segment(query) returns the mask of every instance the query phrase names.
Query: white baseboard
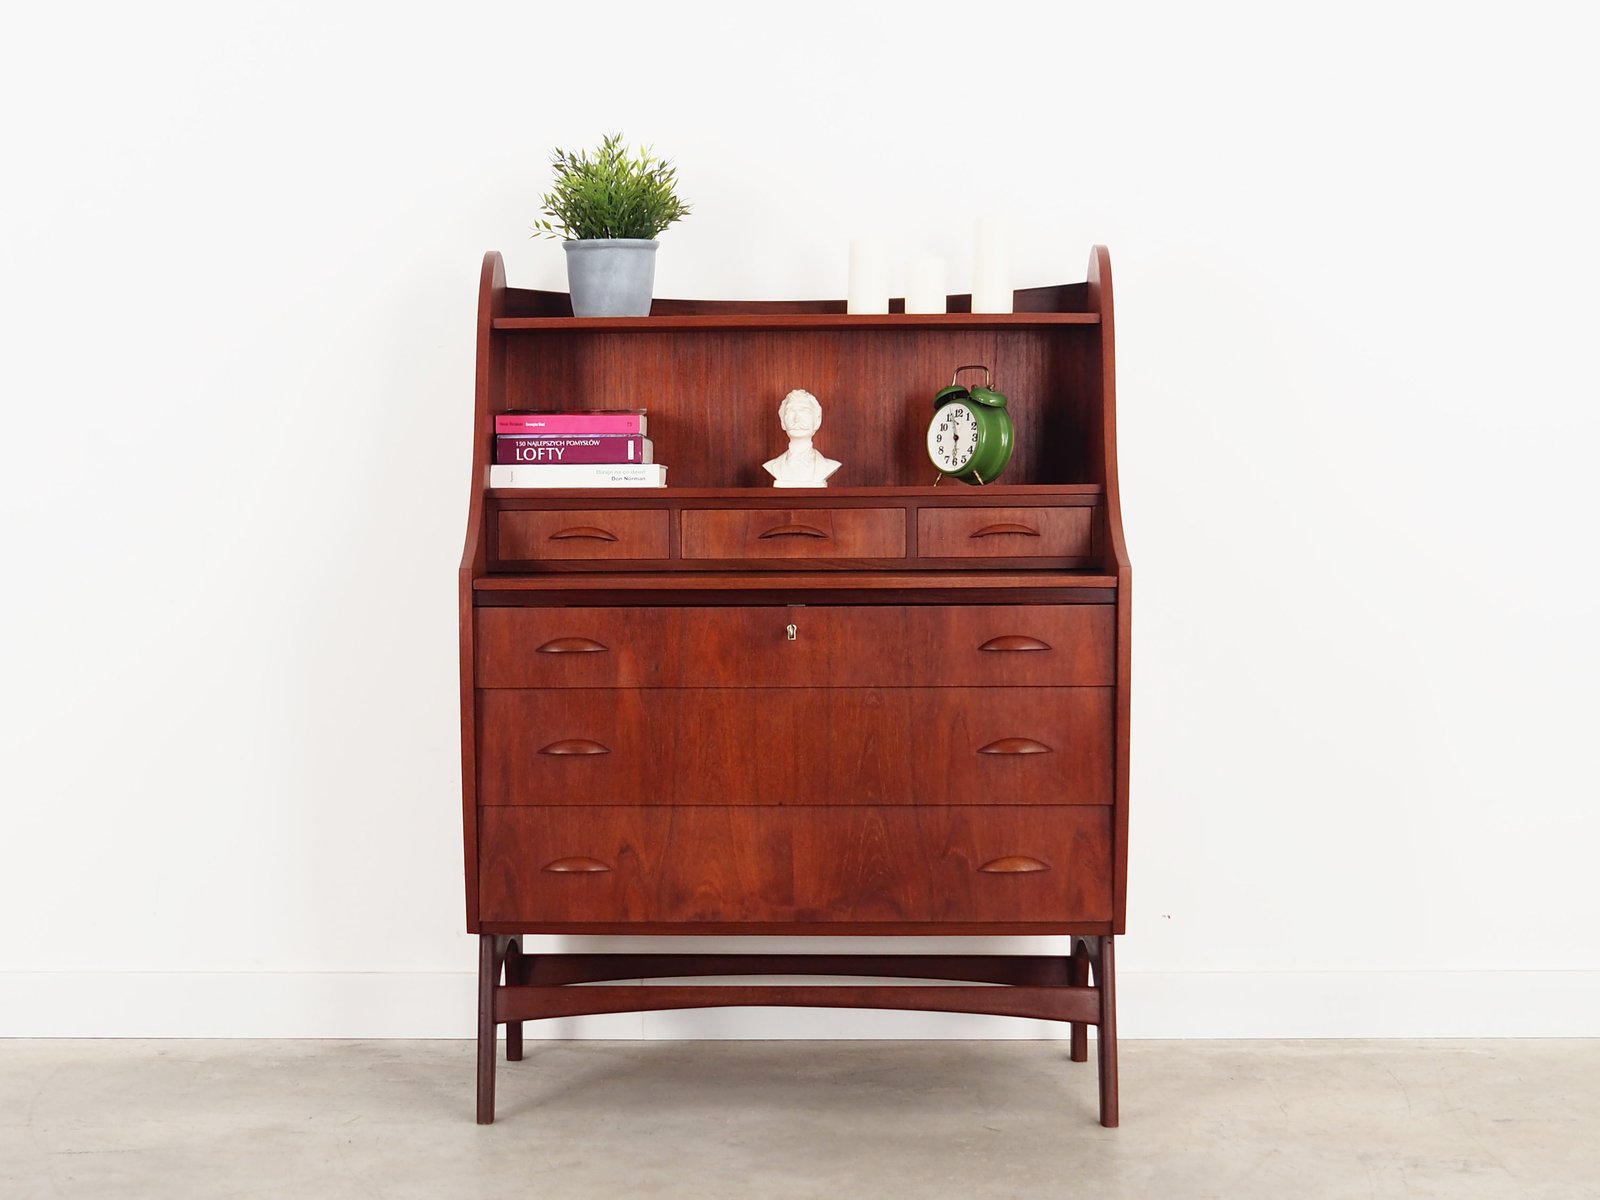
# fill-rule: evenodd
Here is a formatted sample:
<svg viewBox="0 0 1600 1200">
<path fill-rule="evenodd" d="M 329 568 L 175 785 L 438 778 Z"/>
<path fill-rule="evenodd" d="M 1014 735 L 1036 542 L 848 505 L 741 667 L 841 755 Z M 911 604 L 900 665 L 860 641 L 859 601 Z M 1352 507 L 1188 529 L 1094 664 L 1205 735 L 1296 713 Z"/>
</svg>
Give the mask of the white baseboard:
<svg viewBox="0 0 1600 1200">
<path fill-rule="evenodd" d="M 1124 1038 L 1301 1038 L 1600 1037 L 1600 971 L 1573 972 L 1349 973 L 1126 973 L 1119 977 L 1119 1026 Z M 299 1038 L 463 1038 L 475 1035 L 475 979 L 466 973 L 17 973 L 0 973 L 0 1037 Z M 1066 1025 L 1012 1018 L 872 1010 L 728 1008 L 561 1019 L 527 1024 L 529 1038 L 692 1039 L 1043 1039 L 1066 1037 Z"/>
</svg>

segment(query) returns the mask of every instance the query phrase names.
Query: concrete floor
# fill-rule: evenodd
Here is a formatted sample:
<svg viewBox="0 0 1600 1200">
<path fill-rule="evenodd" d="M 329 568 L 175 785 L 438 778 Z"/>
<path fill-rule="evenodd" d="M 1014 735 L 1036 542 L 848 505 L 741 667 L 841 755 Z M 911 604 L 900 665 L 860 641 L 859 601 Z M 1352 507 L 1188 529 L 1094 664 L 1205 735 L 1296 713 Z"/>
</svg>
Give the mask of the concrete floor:
<svg viewBox="0 0 1600 1200">
<path fill-rule="evenodd" d="M 1068 1063 L 1064 1042 L 530 1042 L 524 1063 L 500 1065 L 499 1124 L 480 1128 L 472 1122 L 473 1047 L 467 1042 L 0 1041 L 0 1196 L 7 1200 L 60 1197 L 131 1198 L 295 1197 L 310 1200 L 495 1197 L 896 1198 L 1082 1196 L 1176 1198 L 1501 1197 L 1534 1200 L 1600 1197 L 1600 1041 L 1348 1042 L 1133 1042 L 1123 1045 L 1123 1128 L 1111 1132 L 1096 1125 L 1094 1065 Z"/>
</svg>

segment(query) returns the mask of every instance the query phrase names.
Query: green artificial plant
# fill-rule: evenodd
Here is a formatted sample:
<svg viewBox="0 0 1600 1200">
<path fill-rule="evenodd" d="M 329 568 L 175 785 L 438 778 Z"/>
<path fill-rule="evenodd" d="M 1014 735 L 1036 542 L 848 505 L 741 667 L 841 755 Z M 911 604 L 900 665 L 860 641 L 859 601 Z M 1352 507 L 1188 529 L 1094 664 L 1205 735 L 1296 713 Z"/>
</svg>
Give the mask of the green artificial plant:
<svg viewBox="0 0 1600 1200">
<path fill-rule="evenodd" d="M 676 168 L 668 161 L 655 157 L 647 147 L 631 154 L 618 133 L 606 136 L 592 158 L 588 152 L 570 153 L 559 148 L 553 150 L 554 190 L 542 198 L 543 211 L 549 219 L 535 221 L 535 236 L 574 240 L 611 239 L 621 238 L 650 240 L 691 211 L 676 194 Z"/>
</svg>

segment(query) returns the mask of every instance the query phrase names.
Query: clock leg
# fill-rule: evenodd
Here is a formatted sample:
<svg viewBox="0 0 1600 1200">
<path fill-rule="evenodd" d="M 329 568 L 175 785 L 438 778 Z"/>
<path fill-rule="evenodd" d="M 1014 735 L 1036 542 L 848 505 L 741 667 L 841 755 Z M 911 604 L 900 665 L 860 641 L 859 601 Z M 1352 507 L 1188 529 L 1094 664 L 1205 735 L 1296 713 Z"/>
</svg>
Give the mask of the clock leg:
<svg viewBox="0 0 1600 1200">
<path fill-rule="evenodd" d="M 1099 1023 L 1097 1034 L 1100 1122 L 1106 1128 L 1116 1128 L 1119 1124 L 1118 1070 L 1115 995 L 1114 937 L 1106 935 L 1099 938 L 1099 950 L 1094 963 L 1099 996 Z"/>
<path fill-rule="evenodd" d="M 480 938 L 478 1033 L 477 1056 L 477 1123 L 481 1125 L 493 1124 L 495 1117 L 495 1087 L 497 1036 L 497 1024 L 494 1018 L 494 1004 L 497 979 L 502 959 L 502 952 L 495 935 L 483 934 Z"/>
<path fill-rule="evenodd" d="M 1077 987 L 1087 987 L 1090 983 L 1090 964 L 1088 950 L 1080 939 L 1074 937 L 1070 965 L 1070 985 Z M 1072 1062 L 1086 1062 L 1088 1058 L 1087 1038 L 1088 1024 L 1074 1021 L 1070 1027 L 1070 1057 Z"/>
<path fill-rule="evenodd" d="M 505 982 L 508 986 L 523 983 L 521 972 L 523 957 L 520 947 L 520 939 L 513 937 L 509 942 L 506 952 L 504 970 Z M 506 1023 L 506 1060 L 514 1062 L 523 1060 L 523 1043 L 524 1023 L 520 1021 Z"/>
</svg>

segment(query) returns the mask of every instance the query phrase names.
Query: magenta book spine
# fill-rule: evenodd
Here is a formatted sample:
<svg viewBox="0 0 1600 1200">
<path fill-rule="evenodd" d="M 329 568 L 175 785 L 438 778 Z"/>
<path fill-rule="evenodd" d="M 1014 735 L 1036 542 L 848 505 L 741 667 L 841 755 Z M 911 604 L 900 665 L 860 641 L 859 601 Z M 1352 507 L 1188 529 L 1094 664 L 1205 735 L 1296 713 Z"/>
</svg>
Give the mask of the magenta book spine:
<svg viewBox="0 0 1600 1200">
<path fill-rule="evenodd" d="M 497 434 L 586 435 L 624 435 L 643 436 L 646 431 L 644 414 L 627 413 L 578 413 L 572 414 L 502 413 L 495 416 L 495 429 Z"/>
<path fill-rule="evenodd" d="M 533 435 L 516 434 L 496 436 L 495 463 L 502 464 L 605 464 L 649 463 L 648 441 L 640 436 L 614 435 L 577 436 L 573 435 Z"/>
</svg>

